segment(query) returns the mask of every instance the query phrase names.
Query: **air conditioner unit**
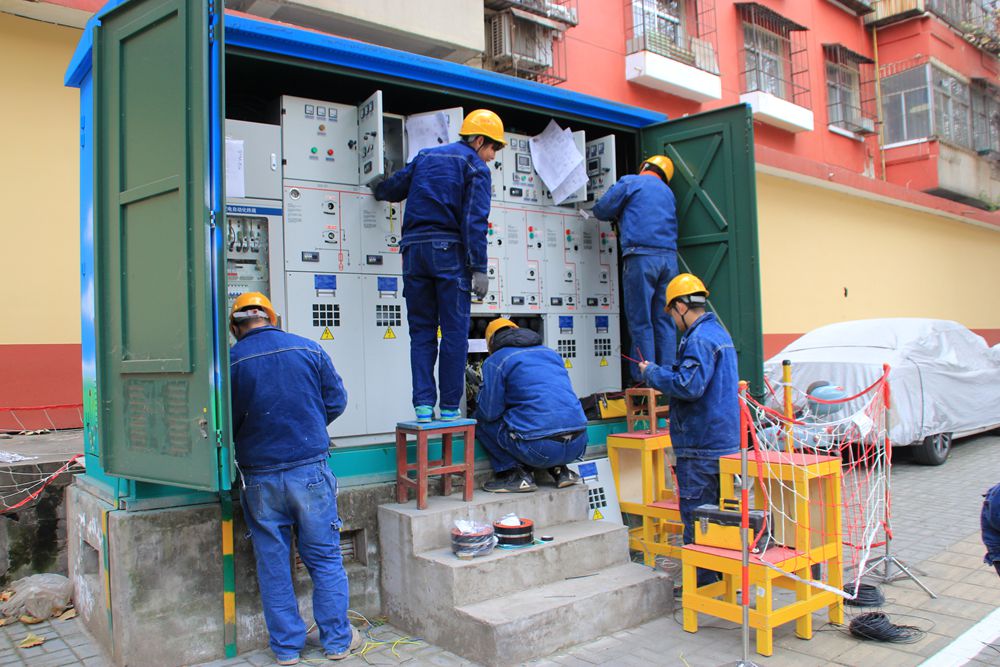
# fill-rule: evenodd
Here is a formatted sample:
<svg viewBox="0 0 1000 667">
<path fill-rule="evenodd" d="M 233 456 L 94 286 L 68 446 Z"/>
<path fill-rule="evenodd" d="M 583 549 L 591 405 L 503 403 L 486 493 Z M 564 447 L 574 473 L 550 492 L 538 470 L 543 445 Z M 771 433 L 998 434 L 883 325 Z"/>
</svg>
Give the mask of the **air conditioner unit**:
<svg viewBox="0 0 1000 667">
<path fill-rule="evenodd" d="M 493 15 L 490 19 L 490 57 L 495 67 L 500 68 L 508 67 L 517 70 L 540 72 L 553 68 L 553 31 L 539 24 L 519 19 L 508 12 Z"/>
</svg>

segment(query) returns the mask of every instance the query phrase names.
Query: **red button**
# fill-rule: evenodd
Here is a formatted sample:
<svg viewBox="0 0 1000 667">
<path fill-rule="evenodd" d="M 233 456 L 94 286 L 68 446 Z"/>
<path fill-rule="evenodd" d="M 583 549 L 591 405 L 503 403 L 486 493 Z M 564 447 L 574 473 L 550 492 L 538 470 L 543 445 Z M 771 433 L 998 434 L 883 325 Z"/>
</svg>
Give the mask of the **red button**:
<svg viewBox="0 0 1000 667">
<path fill-rule="evenodd" d="M 330 157 L 331 156 L 334 154 L 334 150 L 332 149 L 328 149 L 327 153 Z"/>
</svg>

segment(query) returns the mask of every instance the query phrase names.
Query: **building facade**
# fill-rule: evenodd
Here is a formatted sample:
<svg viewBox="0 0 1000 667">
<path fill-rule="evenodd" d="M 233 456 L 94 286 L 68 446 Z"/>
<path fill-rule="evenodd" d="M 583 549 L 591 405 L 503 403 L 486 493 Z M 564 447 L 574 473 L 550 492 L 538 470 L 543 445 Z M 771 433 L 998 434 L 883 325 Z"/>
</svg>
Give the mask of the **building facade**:
<svg viewBox="0 0 1000 667">
<path fill-rule="evenodd" d="M 893 316 L 939 317 L 960 321 L 994 344 L 1000 341 L 1000 314 L 992 294 L 1000 274 L 1000 121 L 997 7 L 992 0 L 825 0 L 738 2 L 731 0 L 442 0 L 425 3 L 294 0 L 232 0 L 230 9 L 451 61 L 490 68 L 678 117 L 744 102 L 753 107 L 765 349 L 768 355 L 815 326 L 841 320 Z M 11 147 L 2 171 L 13 213 L 1 225 L 5 299 L 15 315 L 0 332 L 0 430 L 79 424 L 80 395 L 77 114 L 75 95 L 63 87 L 63 73 L 84 21 L 102 4 L 93 0 L 11 1 L 0 12 L 0 82 L 17 102 L 4 110 L 3 145 Z M 7 407 L 63 406 L 42 411 L 10 411 Z"/>
</svg>

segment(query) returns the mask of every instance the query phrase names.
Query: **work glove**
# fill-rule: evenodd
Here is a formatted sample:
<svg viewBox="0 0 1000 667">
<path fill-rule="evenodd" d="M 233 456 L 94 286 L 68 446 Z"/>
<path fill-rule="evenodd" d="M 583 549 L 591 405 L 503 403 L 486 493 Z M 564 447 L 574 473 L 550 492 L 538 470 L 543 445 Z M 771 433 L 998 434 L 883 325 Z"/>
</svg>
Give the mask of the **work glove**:
<svg viewBox="0 0 1000 667">
<path fill-rule="evenodd" d="M 472 277 L 472 293 L 478 301 L 484 299 L 489 289 L 489 284 L 487 274 L 482 272 L 473 272 Z"/>
</svg>

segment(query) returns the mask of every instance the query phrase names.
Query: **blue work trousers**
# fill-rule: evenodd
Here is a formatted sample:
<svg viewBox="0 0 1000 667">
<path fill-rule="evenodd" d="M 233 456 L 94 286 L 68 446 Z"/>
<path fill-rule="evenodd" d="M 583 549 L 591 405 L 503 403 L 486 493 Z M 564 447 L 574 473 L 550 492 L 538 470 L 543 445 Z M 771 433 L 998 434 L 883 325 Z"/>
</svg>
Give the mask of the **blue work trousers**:
<svg viewBox="0 0 1000 667">
<path fill-rule="evenodd" d="M 677 263 L 676 252 L 663 255 L 632 254 L 625 256 L 622 278 L 623 304 L 632 348 L 625 353 L 630 357 L 652 362 L 660 366 L 669 368 L 673 363 L 676 351 L 676 337 L 675 326 L 669 314 L 664 312 L 666 288 L 671 279 L 677 275 Z M 631 362 L 631 376 L 636 381 L 642 380 L 637 363 Z"/>
<path fill-rule="evenodd" d="M 996 484 L 984 496 L 984 501 L 981 513 L 981 534 L 982 540 L 987 549 L 987 553 L 985 557 L 984 562 L 995 567 L 1000 575 L 1000 484 Z"/>
<path fill-rule="evenodd" d="M 548 468 L 566 464 L 581 459 L 588 443 L 586 428 L 572 438 L 560 437 L 533 439 L 527 440 L 514 437 L 509 431 L 505 422 L 501 419 L 490 422 L 480 420 L 476 427 L 476 436 L 489 457 L 494 472 L 499 473 L 508 471 L 519 465 L 528 468 Z"/>
<path fill-rule="evenodd" d="M 349 591 L 340 548 L 340 522 L 337 509 L 337 482 L 325 460 L 284 470 L 261 472 L 243 472 L 244 488 L 241 495 L 241 502 L 254 549 L 259 585 L 266 624 L 270 635 L 270 647 L 279 661 L 299 656 L 306 643 L 306 627 L 299 613 L 291 572 L 291 544 L 294 531 L 298 553 L 309 571 L 313 584 L 313 614 L 319 630 L 321 643 L 326 653 L 339 653 L 348 649 L 352 636 L 348 615 Z"/>
<path fill-rule="evenodd" d="M 683 544 L 690 544 L 694 542 L 694 511 L 699 505 L 708 504 L 718 506 L 720 489 L 718 460 L 678 457 L 676 465 L 677 480 L 679 495 L 679 509 L 684 527 L 683 536 Z M 719 580 L 719 573 L 698 567 L 697 572 L 697 586 L 703 586 Z"/>
<path fill-rule="evenodd" d="M 467 360 L 471 301 L 471 276 L 466 261 L 466 252 L 461 244 L 452 242 L 426 241 L 405 246 L 402 251 L 404 291 L 411 346 L 412 401 L 414 406 L 435 406 L 439 390 L 434 380 L 434 365 L 438 362 L 438 381 L 440 389 L 440 409 L 458 410 L 464 390 L 465 369 Z M 441 330 L 440 351 L 437 336 L 438 326 Z"/>
</svg>

